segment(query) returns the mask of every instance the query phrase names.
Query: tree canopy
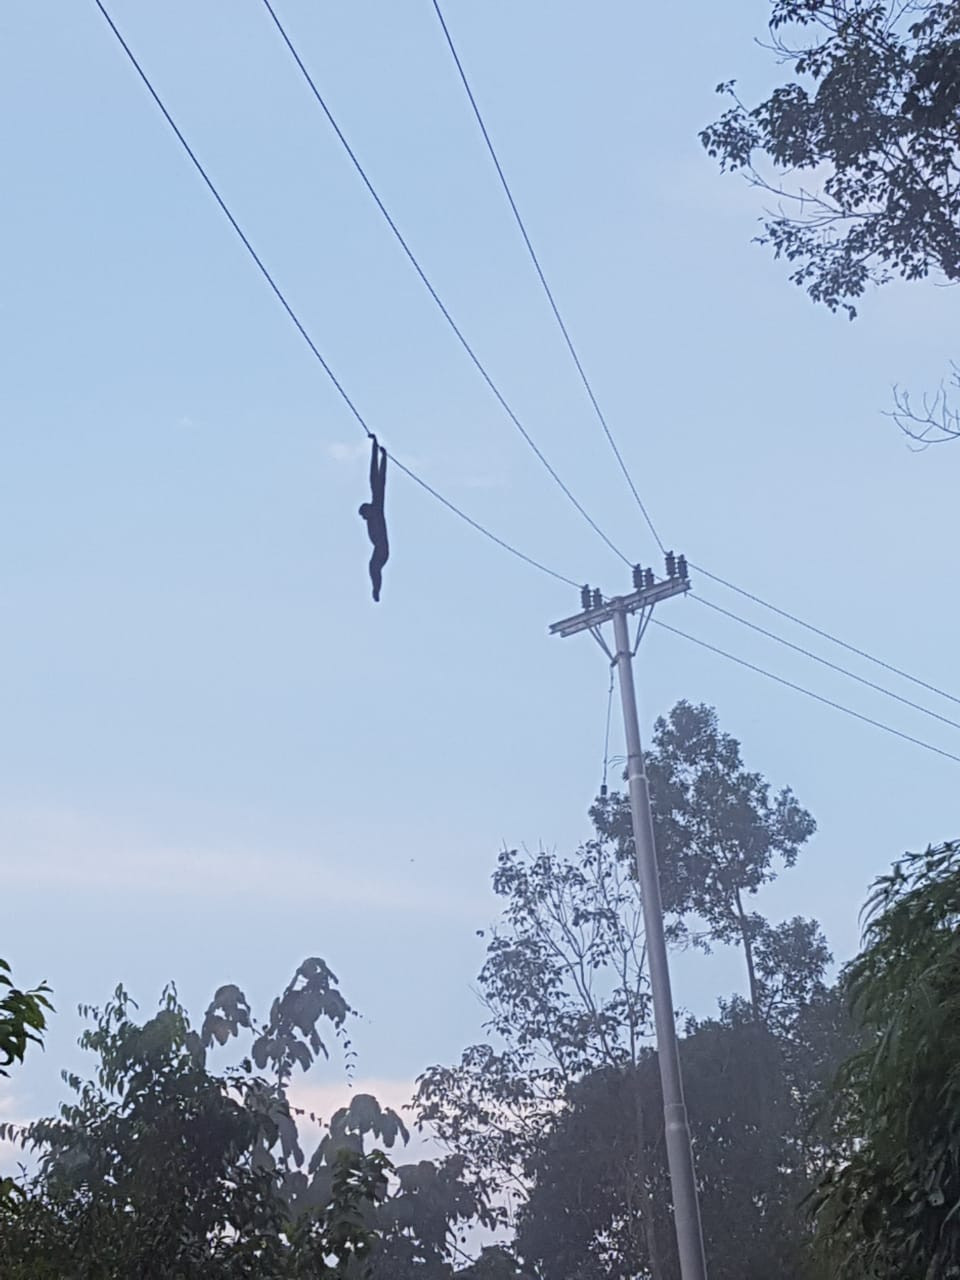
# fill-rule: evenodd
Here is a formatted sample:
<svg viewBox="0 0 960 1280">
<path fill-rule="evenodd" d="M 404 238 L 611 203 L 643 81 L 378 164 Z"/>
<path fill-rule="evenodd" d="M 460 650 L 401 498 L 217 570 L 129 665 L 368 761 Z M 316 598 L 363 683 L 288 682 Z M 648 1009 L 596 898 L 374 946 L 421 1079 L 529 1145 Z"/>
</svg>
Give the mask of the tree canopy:
<svg viewBox="0 0 960 1280">
<path fill-rule="evenodd" d="M 0 1076 L 8 1076 L 10 1067 L 16 1062 L 22 1063 L 30 1043 L 42 1044 L 42 1034 L 46 1027 L 46 1013 L 52 1009 L 49 999 L 50 989 L 45 982 L 33 990 L 23 991 L 14 985 L 11 968 L 8 962 L 0 957 Z"/>
<path fill-rule="evenodd" d="M 712 1280 L 758 1280 L 797 1276 L 809 1233 L 797 1206 L 809 1187 L 808 1171 L 798 1152 L 791 1082 L 777 1038 L 752 1019 L 743 1021 L 734 1016 L 689 1026 L 680 1048 L 701 1201 L 704 1234 Z M 532 1163 L 533 1191 L 521 1214 L 517 1240 L 518 1253 L 537 1262 L 544 1280 L 622 1280 L 655 1275 L 671 1280 L 679 1278 L 669 1207 L 669 1182 L 661 1122 L 648 1126 L 644 1152 L 637 1149 L 631 1120 L 637 1106 L 658 1117 L 662 1107 L 656 1052 L 647 1048 L 636 1068 L 603 1068 L 589 1074 L 571 1092 L 569 1103 Z M 632 1229 L 633 1206 L 624 1189 L 639 1178 L 648 1178 L 661 1257 L 655 1267 Z"/>
<path fill-rule="evenodd" d="M 291 1076 L 327 1053 L 326 1033 L 344 1040 L 350 1009 L 332 972 L 321 959 L 305 960 L 264 1020 L 257 1020 L 239 987 L 220 987 L 197 1030 L 170 986 L 155 1015 L 138 1023 L 132 999 L 120 988 L 105 1007 L 84 1010 L 91 1022 L 80 1041 L 98 1060 L 94 1078 L 65 1077 L 73 1096 L 56 1117 L 0 1131 L 34 1153 L 40 1169 L 26 1184 L 22 1200 L 5 1211 L 0 1238 L 0 1272 L 6 1280 L 129 1280 L 248 1280 L 335 1277 L 352 1280 L 445 1280 L 455 1273 L 448 1257 L 462 1223 L 486 1220 L 485 1207 L 461 1177 L 461 1159 L 393 1166 L 384 1151 L 408 1139 L 401 1119 L 362 1093 L 323 1124 L 296 1111 L 287 1096 Z M 210 1055 L 243 1036 L 249 1042 L 240 1059 L 217 1073 Z M 301 1145 L 303 1122 L 312 1121 L 318 1141 L 309 1158 Z"/>
<path fill-rule="evenodd" d="M 7 961 L 0 957 L 0 1077 L 8 1076 L 10 1067 L 15 1063 L 22 1063 L 30 1043 L 42 1045 L 47 1013 L 53 1009 L 49 1000 L 50 988 L 45 982 L 32 990 L 22 991 L 14 985 L 11 967 Z M 18 1183 L 10 1176 L 0 1177 L 0 1211 L 23 1193 Z"/>
<path fill-rule="evenodd" d="M 846 971 L 844 984 L 866 1044 L 843 1065 L 835 1086 L 834 1104 L 839 1124 L 850 1138 L 848 1154 L 825 1178 L 814 1200 L 820 1248 L 830 1274 L 857 1280 L 884 1280 L 898 1276 L 929 1280 L 960 1276 L 960 893 L 960 843 L 950 843 L 920 854 L 907 855 L 876 883 L 869 903 L 863 950 Z"/>
<path fill-rule="evenodd" d="M 854 316 L 857 301 L 870 283 L 881 284 L 897 276 L 912 280 L 937 272 L 948 281 L 960 280 L 960 8 L 954 3 L 888 0 L 771 0 L 769 48 L 794 74 L 757 105 L 749 106 L 738 97 L 734 80 L 718 86 L 733 104 L 700 135 L 707 150 L 727 169 L 740 170 L 779 198 L 778 212 L 766 215 L 760 240 L 793 266 L 791 278 L 816 300 Z"/>
<path fill-rule="evenodd" d="M 628 801 L 617 793 L 593 806 L 596 835 L 572 855 L 503 850 L 493 882 L 503 907 L 477 985 L 487 1011 L 486 1039 L 466 1049 L 457 1064 L 429 1068 L 419 1080 L 417 1116 L 465 1159 L 466 1174 L 492 1193 L 508 1189 L 519 1257 L 542 1280 L 673 1280 L 677 1266 L 670 1213 L 662 1109 Z M 774 792 L 763 776 L 745 768 L 737 740 L 720 730 L 714 709 L 682 702 L 656 724 L 648 765 L 669 939 L 674 946 L 738 944 L 747 958 L 748 996 L 722 1001 L 719 1019 L 689 1023 L 681 1047 L 712 1270 L 718 1277 L 788 1275 L 810 1236 L 797 1206 L 821 1170 L 824 1145 L 811 1128 L 826 1073 L 838 1058 L 830 1039 L 838 1029 L 824 975 L 830 955 L 816 921 L 769 922 L 745 903 L 796 858 L 815 824 L 787 787 Z"/>
<path fill-rule="evenodd" d="M 486 1034 L 451 1066 L 431 1066 L 418 1081 L 415 1114 L 447 1147 L 438 1160 L 400 1161 L 408 1133 L 401 1117 L 362 1092 L 327 1119 L 306 1115 L 291 1102 L 291 1083 L 339 1045 L 349 1065 L 351 1008 L 324 960 L 307 959 L 261 1018 L 235 984 L 219 987 L 197 1027 L 170 986 L 146 1019 L 121 987 L 104 1007 L 86 1008 L 81 1046 L 96 1060 L 91 1077 L 64 1076 L 71 1096 L 54 1117 L 0 1130 L 32 1155 L 37 1170 L 0 1198 L 0 1275 L 10 1280 L 420 1280 L 678 1280 L 678 1272 L 643 932 L 626 798 L 616 793 L 593 807 L 596 834 L 572 854 L 503 850 L 493 879 L 502 907 L 479 978 Z M 770 921 L 746 902 L 797 859 L 815 824 L 790 791 L 745 768 L 738 741 L 720 729 L 714 709 L 680 702 L 655 727 L 649 769 L 671 943 L 680 948 L 732 945 L 744 955 L 745 992 L 719 998 L 716 1016 L 685 1019 L 680 1048 L 711 1280 L 940 1280 L 960 1273 L 960 844 L 908 856 L 874 886 L 861 953 L 833 987 L 825 979 L 831 956 L 816 920 Z M 0 1021 L 5 1067 L 19 1061 L 46 1024 L 47 987 L 23 994 L 0 964 Z M 510 1232 L 472 1259 L 477 1229 Z"/>
<path fill-rule="evenodd" d="M 743 948 L 751 1003 L 758 1012 L 761 1004 L 777 1000 L 773 989 L 764 986 L 757 962 L 772 958 L 771 950 L 788 944 L 786 937 L 775 937 L 762 917 L 747 912 L 746 900 L 777 876 L 779 867 L 792 868 L 804 843 L 815 833 L 816 823 L 787 786 L 772 795 L 767 779 L 744 766 L 739 741 L 720 729 L 715 709 L 680 700 L 666 717 L 657 718 L 646 760 L 665 909 L 672 917 L 675 941 L 684 933 L 699 947 L 735 942 Z M 614 842 L 622 858 L 633 864 L 634 848 L 628 797 L 615 793 L 594 807 L 593 814 L 600 836 Z M 692 917 L 694 933 L 683 924 Z"/>
</svg>

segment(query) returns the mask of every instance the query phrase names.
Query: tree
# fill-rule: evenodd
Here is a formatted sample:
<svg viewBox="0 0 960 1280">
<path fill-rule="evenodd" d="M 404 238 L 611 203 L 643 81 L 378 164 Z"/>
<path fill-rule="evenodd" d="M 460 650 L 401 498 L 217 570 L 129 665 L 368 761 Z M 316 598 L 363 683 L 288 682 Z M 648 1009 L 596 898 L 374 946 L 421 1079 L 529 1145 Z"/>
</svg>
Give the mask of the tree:
<svg viewBox="0 0 960 1280">
<path fill-rule="evenodd" d="M 740 943 L 746 964 L 750 1002 L 756 1015 L 777 1001 L 775 993 L 758 969 L 757 954 L 765 949 L 774 975 L 781 972 L 770 949 L 789 944 L 786 938 L 775 939 L 762 917 L 746 911 L 745 900 L 777 876 L 776 861 L 788 868 L 795 865 L 800 849 L 817 828 L 812 816 L 800 806 L 789 787 L 771 797 L 769 784 L 762 776 L 743 767 L 739 741 L 720 730 L 715 709 L 680 700 L 666 717 L 657 719 L 646 764 L 666 909 L 683 919 L 691 914 L 708 927 L 691 936 L 695 944 L 708 949 L 711 943 Z M 602 837 L 615 841 L 621 857 L 633 863 L 634 847 L 628 798 L 616 793 L 596 805 L 592 814 Z"/>
<path fill-rule="evenodd" d="M 457 1280 L 535 1280 L 533 1276 L 505 1249 L 499 1246 L 482 1248 L 478 1259 L 469 1266 L 457 1272 Z"/>
<path fill-rule="evenodd" d="M 499 858 L 493 889 L 504 900 L 503 922 L 492 934 L 478 984 L 488 1012 L 489 1041 L 468 1047 L 455 1067 L 432 1066 L 419 1078 L 416 1102 L 418 1121 L 465 1158 L 467 1174 L 481 1190 L 495 1189 L 521 1203 L 526 1196 L 531 1163 L 578 1080 L 601 1065 L 614 1068 L 637 1064 L 649 1033 L 650 1004 L 642 940 L 642 915 L 634 881 L 616 851 L 597 839 L 584 845 L 574 858 L 504 849 Z M 633 1208 L 629 1227 L 646 1235 L 642 1248 L 656 1260 L 660 1254 L 648 1180 L 631 1175 L 622 1192 Z M 646 1151 L 648 1116 L 639 1106 L 631 1116 L 631 1134 L 639 1152 Z"/>
<path fill-rule="evenodd" d="M 14 986 L 9 963 L 0 957 L 0 1076 L 9 1076 L 9 1069 L 15 1062 L 23 1063 L 29 1043 L 42 1044 L 42 1035 L 46 1027 L 46 1012 L 53 1010 L 49 1000 L 50 988 L 45 982 L 33 990 L 23 991 Z M 15 1199 L 22 1197 L 23 1193 L 18 1183 L 11 1177 L 1 1177 L 0 1182 L 0 1212 L 10 1207 Z"/>
<path fill-rule="evenodd" d="M 797 1207 L 808 1186 L 791 1141 L 796 1117 L 777 1038 L 755 1022 L 733 1020 L 695 1024 L 680 1043 L 690 1124 L 695 1149 L 704 1234 L 712 1280 L 765 1280 L 772 1276 L 796 1278 L 806 1237 Z M 635 1070 L 599 1069 L 579 1083 L 562 1118 L 546 1140 L 533 1166 L 533 1191 L 522 1212 L 517 1237 L 517 1252 L 537 1265 L 544 1280 L 626 1280 L 650 1274 L 649 1259 L 638 1253 L 628 1233 L 630 1212 L 621 1190 L 629 1177 L 640 1175 L 625 1119 L 639 1102 L 653 1115 L 662 1105 L 656 1052 L 648 1048 Z M 645 1164 L 654 1169 L 658 1236 L 667 1243 L 663 1275 L 673 1280 L 680 1274 L 671 1238 L 672 1222 L 667 1208 L 669 1184 L 661 1125 L 649 1132 Z"/>
<path fill-rule="evenodd" d="M 478 1259 L 457 1274 L 457 1280 L 534 1280 L 530 1273 L 517 1261 L 509 1251 L 500 1246 L 488 1247 L 483 1248 Z"/>
<path fill-rule="evenodd" d="M 345 1029 L 351 1010 L 324 961 L 306 960 L 263 1021 L 257 1021 L 243 993 L 233 985 L 219 988 L 198 1032 L 169 987 L 156 1014 L 141 1024 L 134 1019 L 134 1004 L 121 988 L 103 1009 L 85 1010 L 91 1021 L 80 1042 L 99 1059 L 94 1080 L 66 1077 L 75 1098 L 54 1117 L 17 1130 L 7 1125 L 0 1137 L 14 1137 L 39 1157 L 39 1170 L 26 1187 L 26 1198 L 0 1231 L 0 1273 L 8 1280 L 69 1277 L 73 1280 L 244 1280 L 334 1277 L 353 1280 L 445 1280 L 454 1273 L 446 1258 L 457 1224 L 485 1217 L 483 1207 L 460 1179 L 457 1160 L 393 1167 L 383 1151 L 408 1137 L 400 1118 L 364 1094 L 330 1118 L 309 1161 L 301 1146 L 298 1119 L 286 1092 L 296 1066 L 305 1071 L 328 1049 L 320 1033 L 324 1024 L 349 1047 Z M 209 1053 L 243 1035 L 251 1041 L 244 1057 L 218 1074 L 210 1068 Z"/>
<path fill-rule="evenodd" d="M 467 1174 L 483 1187 L 510 1187 L 519 1218 L 522 1260 L 540 1267 L 545 1277 L 608 1275 L 670 1277 L 674 1247 L 671 1221 L 663 1206 L 667 1183 L 661 1141 L 662 1107 L 650 1043 L 652 1033 L 642 925 L 627 801 L 616 794 L 592 810 L 598 834 L 571 857 L 503 851 L 493 885 L 504 904 L 501 920 L 490 940 L 478 987 L 488 1012 L 487 1041 L 469 1047 L 454 1067 L 433 1066 L 418 1081 L 417 1118 L 465 1158 Z M 816 923 L 796 920 L 776 927 L 746 911 L 743 900 L 776 874 L 775 860 L 791 865 L 814 823 L 787 789 L 772 797 L 764 779 L 743 769 L 737 742 L 719 731 L 713 710 L 681 703 L 656 728 L 648 769 L 657 826 L 668 936 L 675 945 L 740 940 L 750 958 L 751 1001 L 731 1000 L 721 1015 L 740 1037 L 780 1043 L 807 1003 L 825 997 L 822 972 L 830 957 Z M 798 1044 L 791 1072 L 783 1047 L 784 1076 L 799 1099 L 812 1096 Z M 780 1143 L 779 1119 L 765 1114 L 756 1094 L 750 1127 Z M 704 1028 L 689 1050 L 696 1055 L 712 1033 Z M 612 1111 L 602 1101 L 618 1088 L 621 1103 Z M 743 1145 L 744 1179 L 751 1156 Z"/>
<path fill-rule="evenodd" d="M 922 854 L 908 854 L 876 882 L 865 909 L 867 917 L 863 949 L 844 974 L 845 987 L 866 1043 L 844 1063 L 834 1089 L 834 1112 L 850 1139 L 847 1157 L 825 1177 L 813 1201 L 820 1250 L 828 1276 L 864 1280 L 906 1277 L 928 1280 L 960 1276 L 960 1012 L 960 843 L 950 843 Z"/>
<path fill-rule="evenodd" d="M 8 1068 L 15 1062 L 23 1062 L 29 1043 L 42 1044 L 42 1034 L 46 1027 L 46 1012 L 53 1009 L 49 1000 L 50 988 L 45 982 L 33 990 L 23 992 L 14 986 L 9 963 L 0 957 L 0 1048 L 0 1077 L 9 1075 Z"/>
<path fill-rule="evenodd" d="M 757 1280 L 774 1275 L 793 1280 L 807 1276 L 810 1231 L 800 1203 L 837 1154 L 833 1135 L 817 1124 L 827 1084 L 850 1041 L 838 993 L 819 983 L 815 996 L 799 988 L 792 1009 L 783 1001 L 776 1031 L 756 1020 L 743 1000 L 721 1002 L 720 1018 L 689 1022 L 680 1049 L 711 1277 L 715 1280 Z M 571 1093 L 569 1103 L 531 1163 L 531 1194 L 521 1210 L 516 1246 L 519 1255 L 536 1264 L 543 1280 L 594 1280 L 651 1275 L 649 1262 L 628 1233 L 631 1212 L 622 1189 L 643 1167 L 653 1172 L 657 1234 L 665 1243 L 665 1275 L 672 1280 L 678 1273 L 667 1200 L 669 1186 L 662 1124 L 649 1128 L 643 1165 L 639 1164 L 627 1118 L 638 1104 L 648 1114 L 659 1115 L 662 1105 L 656 1052 L 646 1048 L 637 1068 L 600 1069 L 583 1078 Z"/>
<path fill-rule="evenodd" d="M 955 3 L 891 3 L 887 0 L 772 0 L 771 45 L 781 61 L 792 63 L 797 80 L 780 86 L 761 104 L 749 109 L 736 96 L 733 81 L 719 86 L 734 105 L 701 135 L 705 147 L 726 168 L 743 170 L 754 181 L 792 202 L 793 209 L 767 218 L 761 239 L 795 266 L 792 279 L 829 307 L 856 314 L 853 302 L 870 282 L 882 283 L 897 275 L 917 280 L 936 268 L 950 281 L 960 279 L 960 161 L 960 7 Z M 772 185 L 756 166 L 758 155 L 784 174 L 823 174 L 818 192 Z"/>
<path fill-rule="evenodd" d="M 898 277 L 916 281 L 934 272 L 950 283 L 960 279 L 960 4 L 913 0 L 771 0 L 770 46 L 780 63 L 791 64 L 795 77 L 751 108 L 737 95 L 734 80 L 718 86 L 733 105 L 701 134 L 702 143 L 724 169 L 743 171 L 751 182 L 778 197 L 778 213 L 765 216 L 759 240 L 792 265 L 791 279 L 828 308 L 856 316 L 856 302 L 869 286 Z M 915 409 L 907 393 L 895 391 L 894 417 L 906 432 L 925 443 L 960 437 L 960 420 L 944 386 Z"/>
</svg>

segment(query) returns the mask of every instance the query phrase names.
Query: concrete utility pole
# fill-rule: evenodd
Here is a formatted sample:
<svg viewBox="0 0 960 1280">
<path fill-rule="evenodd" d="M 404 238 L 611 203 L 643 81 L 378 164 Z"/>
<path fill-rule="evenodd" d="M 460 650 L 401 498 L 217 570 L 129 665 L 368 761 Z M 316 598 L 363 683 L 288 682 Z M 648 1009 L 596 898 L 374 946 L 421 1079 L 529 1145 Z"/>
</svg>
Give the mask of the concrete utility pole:
<svg viewBox="0 0 960 1280">
<path fill-rule="evenodd" d="M 564 637 L 589 630 L 618 671 L 627 748 L 629 796 L 648 957 L 664 1111 L 666 1147 L 681 1275 L 682 1280 L 707 1280 L 697 1188 L 680 1066 L 651 809 L 641 745 L 633 671 L 633 655 L 628 632 L 628 615 L 639 613 L 637 647 L 656 603 L 689 590 L 686 560 L 669 553 L 666 558 L 667 579 L 657 582 L 651 570 L 634 567 L 634 593 L 604 602 L 601 593 L 584 586 L 581 595 L 584 612 L 553 625 L 549 632 Z M 610 620 L 613 624 L 615 652 L 611 653 L 600 628 Z"/>
</svg>

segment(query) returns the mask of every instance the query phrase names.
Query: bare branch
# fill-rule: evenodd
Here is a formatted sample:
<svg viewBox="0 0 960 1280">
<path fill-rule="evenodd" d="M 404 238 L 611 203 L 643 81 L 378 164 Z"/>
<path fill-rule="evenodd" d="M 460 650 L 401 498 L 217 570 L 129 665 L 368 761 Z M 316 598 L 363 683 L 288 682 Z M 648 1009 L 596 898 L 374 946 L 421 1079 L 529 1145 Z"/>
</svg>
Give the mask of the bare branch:
<svg viewBox="0 0 960 1280">
<path fill-rule="evenodd" d="M 960 407 L 950 393 L 960 391 L 960 364 L 952 361 L 953 375 L 949 386 L 942 381 L 935 394 L 924 393 L 922 397 L 922 407 L 915 407 L 909 392 L 894 384 L 893 390 L 894 408 L 884 413 L 922 450 L 934 444 L 960 439 Z"/>
</svg>

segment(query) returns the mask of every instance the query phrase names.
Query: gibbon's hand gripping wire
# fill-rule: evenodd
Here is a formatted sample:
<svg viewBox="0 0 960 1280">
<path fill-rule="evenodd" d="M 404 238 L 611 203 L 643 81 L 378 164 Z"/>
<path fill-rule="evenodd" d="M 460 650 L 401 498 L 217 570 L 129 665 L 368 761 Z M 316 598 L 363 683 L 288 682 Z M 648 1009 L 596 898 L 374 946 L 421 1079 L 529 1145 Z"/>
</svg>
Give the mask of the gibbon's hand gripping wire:
<svg viewBox="0 0 960 1280">
<path fill-rule="evenodd" d="M 101 0 L 93 1 L 156 105 L 219 207 L 284 310 L 360 427 L 370 439 L 374 433 L 316 345 L 281 289 L 229 208 L 199 159 L 173 118 Z M 493 533 L 446 498 L 392 454 L 387 454 L 395 466 L 439 502 L 481 534 L 520 560 L 561 582 L 576 588 L 575 581 L 530 557 Z"/>
<path fill-rule="evenodd" d="M 161 99 L 101 0 L 94 0 L 95 4 L 163 116 L 236 234 L 294 325 L 368 439 L 374 435 L 365 419 L 334 373 L 237 221 Z M 657 621 L 657 625 L 783 685 L 895 736 L 960 763 L 960 757 L 861 714 L 724 651 L 702 640 Z M 465 513 L 390 453 L 391 461 L 406 475 L 454 514 L 495 544 L 532 567 L 572 587 L 578 586 L 573 579 L 554 570 L 522 552 Z M 859 649 L 773 605 L 699 566 L 692 565 L 698 572 L 868 660 L 939 695 L 959 703 L 959 699 Z M 754 625 L 734 614 L 728 615 L 750 626 Z M 861 679 L 842 668 L 836 668 L 844 674 Z M 882 687 L 869 685 L 888 694 Z M 926 708 L 916 707 L 932 715 Z"/>
<path fill-rule="evenodd" d="M 632 562 L 612 541 L 579 501 L 548 460 L 504 396 L 438 293 L 380 196 L 324 98 L 270 1 L 261 1 L 312 94 L 392 233 L 443 317 L 496 400 L 532 451 L 562 492 L 582 517 L 613 553 L 628 565 Z"/>
</svg>

